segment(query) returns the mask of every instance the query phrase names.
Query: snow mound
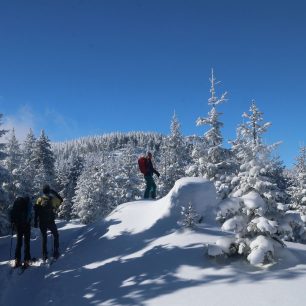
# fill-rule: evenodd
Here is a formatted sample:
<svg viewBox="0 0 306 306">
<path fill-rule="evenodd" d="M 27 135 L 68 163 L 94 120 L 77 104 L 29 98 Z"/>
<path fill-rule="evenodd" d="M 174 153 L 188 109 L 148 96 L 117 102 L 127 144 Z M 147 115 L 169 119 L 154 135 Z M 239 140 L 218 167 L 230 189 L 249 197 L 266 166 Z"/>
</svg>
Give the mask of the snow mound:
<svg viewBox="0 0 306 306">
<path fill-rule="evenodd" d="M 111 225 L 107 234 L 108 238 L 115 237 L 123 233 L 138 234 L 153 227 L 159 221 L 159 227 L 163 227 L 165 231 L 178 227 L 177 223 L 181 218 L 182 207 L 191 202 L 196 213 L 202 216 L 206 223 L 215 220 L 215 216 L 214 209 L 218 203 L 216 191 L 213 183 L 203 178 L 182 178 L 176 182 L 174 186 L 167 196 L 156 201 L 151 201 L 145 200 L 126 203 L 119 206 L 106 218 L 107 223 L 115 220 L 115 225 Z"/>
<path fill-rule="evenodd" d="M 180 214 L 182 206 L 186 206 L 190 202 L 197 213 L 201 216 L 203 216 L 206 223 L 215 220 L 216 214 L 215 210 L 219 202 L 214 184 L 210 181 L 206 179 L 202 178 L 197 178 L 194 177 L 190 178 L 183 178 L 176 181 L 175 185 L 172 189 L 167 196 L 171 204 L 172 214 Z"/>
</svg>

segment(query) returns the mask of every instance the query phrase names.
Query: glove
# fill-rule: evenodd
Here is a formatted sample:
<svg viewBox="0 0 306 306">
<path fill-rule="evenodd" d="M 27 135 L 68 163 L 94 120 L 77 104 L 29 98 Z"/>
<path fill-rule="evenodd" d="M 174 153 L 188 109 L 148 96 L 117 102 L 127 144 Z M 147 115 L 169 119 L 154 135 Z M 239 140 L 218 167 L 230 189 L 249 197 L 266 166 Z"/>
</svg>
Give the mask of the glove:
<svg viewBox="0 0 306 306">
<path fill-rule="evenodd" d="M 156 173 L 159 179 L 160 176 L 160 173 L 159 172 Z"/>
</svg>

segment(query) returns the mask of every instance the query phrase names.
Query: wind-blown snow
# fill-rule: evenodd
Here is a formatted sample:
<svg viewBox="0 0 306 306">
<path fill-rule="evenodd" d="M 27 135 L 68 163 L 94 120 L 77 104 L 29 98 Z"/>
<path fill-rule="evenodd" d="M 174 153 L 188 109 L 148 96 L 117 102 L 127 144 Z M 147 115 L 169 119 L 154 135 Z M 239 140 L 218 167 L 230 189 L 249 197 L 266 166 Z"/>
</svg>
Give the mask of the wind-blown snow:
<svg viewBox="0 0 306 306">
<path fill-rule="evenodd" d="M 94 305 L 159 305 L 220 305 L 233 306 L 252 305 L 302 305 L 304 289 L 306 285 L 306 246 L 298 243 L 287 243 L 288 247 L 278 252 L 281 258 L 276 265 L 260 269 L 252 266 L 239 258 L 234 259 L 228 258 L 211 259 L 206 253 L 206 244 L 217 242 L 216 246 L 225 253 L 230 252 L 231 239 L 215 225 L 213 218 L 214 207 L 218 202 L 214 188 L 207 180 L 189 178 L 178 181 L 173 189 L 165 198 L 155 201 L 138 201 L 124 204 L 115 209 L 107 218 L 89 226 L 80 225 L 75 221 L 70 223 L 58 222 L 62 255 L 56 263 L 49 268 L 35 265 L 20 276 L 8 267 L 10 241 L 10 237 L 0 237 L 0 305 L 7 306 L 29 305 L 33 306 Z M 193 230 L 181 228 L 178 223 L 180 216 L 180 205 L 190 201 L 205 220 Z M 32 244 L 32 256 L 40 256 L 40 237 L 34 237 L 40 233 L 34 229 Z M 253 249 L 264 244 L 255 240 L 250 244 Z M 271 243 L 266 242 L 266 250 L 272 247 Z M 256 253 L 252 253 L 256 262 Z"/>
</svg>

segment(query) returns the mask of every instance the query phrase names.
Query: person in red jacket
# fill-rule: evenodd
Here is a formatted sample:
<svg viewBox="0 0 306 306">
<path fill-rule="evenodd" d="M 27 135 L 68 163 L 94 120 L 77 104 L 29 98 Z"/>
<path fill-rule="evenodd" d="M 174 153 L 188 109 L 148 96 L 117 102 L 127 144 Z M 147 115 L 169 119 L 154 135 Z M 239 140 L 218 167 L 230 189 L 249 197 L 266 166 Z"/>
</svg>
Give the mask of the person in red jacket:
<svg viewBox="0 0 306 306">
<path fill-rule="evenodd" d="M 160 174 L 153 166 L 152 161 L 152 153 L 150 152 L 148 152 L 146 158 L 146 172 L 144 175 L 144 176 L 146 183 L 146 189 L 144 194 L 144 198 L 147 199 L 151 196 L 152 200 L 156 198 L 156 185 L 153 176 L 154 172 L 159 178 Z"/>
</svg>

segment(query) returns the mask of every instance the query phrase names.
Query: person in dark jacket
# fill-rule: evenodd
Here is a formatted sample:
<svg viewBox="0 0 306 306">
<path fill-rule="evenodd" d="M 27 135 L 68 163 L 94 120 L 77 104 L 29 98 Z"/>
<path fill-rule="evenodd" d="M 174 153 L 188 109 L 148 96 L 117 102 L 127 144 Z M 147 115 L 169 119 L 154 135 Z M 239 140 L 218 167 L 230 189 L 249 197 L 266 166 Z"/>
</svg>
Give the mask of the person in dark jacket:
<svg viewBox="0 0 306 306">
<path fill-rule="evenodd" d="M 146 168 L 147 170 L 144 176 L 146 183 L 146 189 L 144 194 L 144 198 L 147 199 L 151 196 L 152 200 L 156 198 L 156 185 L 153 176 L 153 174 L 156 174 L 159 178 L 160 174 L 156 169 L 154 169 L 152 162 L 152 153 L 150 152 L 148 152 L 146 157 L 147 161 Z"/>
<path fill-rule="evenodd" d="M 38 228 L 38 220 L 39 222 L 39 227 L 41 232 L 42 238 L 42 257 L 44 261 L 48 258 L 47 245 L 47 231 L 50 230 L 53 236 L 54 241 L 53 254 L 54 259 L 59 257 L 59 236 L 57 228 L 55 222 L 55 215 L 56 217 L 55 211 L 60 205 L 63 201 L 62 197 L 55 191 L 51 189 L 49 185 L 45 185 L 43 188 L 43 195 L 37 199 L 37 201 L 34 207 L 35 214 L 34 221 L 34 227 Z"/>
<path fill-rule="evenodd" d="M 21 250 L 24 239 L 24 260 L 23 265 L 25 268 L 29 266 L 31 258 L 30 251 L 31 222 L 32 212 L 32 205 L 29 196 L 20 197 L 20 196 L 15 199 L 11 212 L 10 210 L 10 217 L 13 229 L 15 229 L 17 236 L 17 241 L 15 251 L 15 262 L 14 267 L 18 267 L 22 265 L 21 258 Z"/>
</svg>

